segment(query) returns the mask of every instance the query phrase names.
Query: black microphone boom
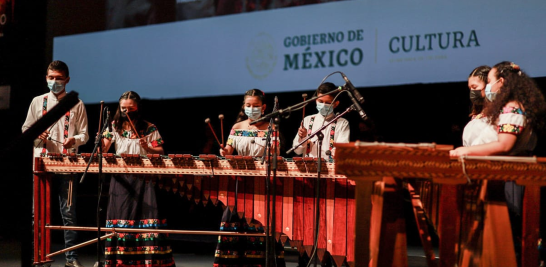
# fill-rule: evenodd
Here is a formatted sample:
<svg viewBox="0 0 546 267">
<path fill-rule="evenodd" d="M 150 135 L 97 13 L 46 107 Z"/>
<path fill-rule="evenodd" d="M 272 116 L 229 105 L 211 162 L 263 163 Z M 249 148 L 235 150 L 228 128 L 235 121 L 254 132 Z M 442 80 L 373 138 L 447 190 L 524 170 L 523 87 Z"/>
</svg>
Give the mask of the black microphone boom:
<svg viewBox="0 0 546 267">
<path fill-rule="evenodd" d="M 113 131 L 111 130 L 110 113 L 109 109 L 106 105 L 105 109 L 106 113 L 105 121 L 107 125 L 108 132 L 109 132 Z M 104 132 L 104 129 L 103 130 Z"/>
<path fill-rule="evenodd" d="M 347 92 L 351 99 L 351 100 L 353 103 L 354 108 L 362 119 L 365 120 L 367 119 L 367 116 L 358 102 L 353 95 L 351 91 L 349 91 Z M 356 92 L 356 91 L 357 90 L 353 91 Z"/>
<path fill-rule="evenodd" d="M 356 89 L 351 82 L 345 75 L 345 74 L 340 72 L 340 73 L 345 81 L 346 83 L 344 87 L 348 87 L 346 89 L 351 92 L 358 102 L 363 103 L 364 103 L 364 99 Z"/>
</svg>

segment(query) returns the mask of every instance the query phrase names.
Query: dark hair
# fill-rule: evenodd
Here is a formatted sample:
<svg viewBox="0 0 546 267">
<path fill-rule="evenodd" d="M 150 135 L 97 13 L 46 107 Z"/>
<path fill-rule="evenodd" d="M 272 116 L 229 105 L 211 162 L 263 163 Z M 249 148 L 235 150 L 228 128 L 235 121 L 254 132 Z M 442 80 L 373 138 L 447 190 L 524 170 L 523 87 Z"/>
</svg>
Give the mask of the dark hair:
<svg viewBox="0 0 546 267">
<path fill-rule="evenodd" d="M 476 68 L 469 74 L 468 78 L 475 77 L 477 77 L 486 84 L 487 84 L 487 78 L 488 74 L 491 69 L 492 68 L 486 65 L 484 65 Z M 477 103 L 477 104 L 473 103 L 472 106 L 472 111 L 470 115 L 471 116 L 477 115 L 481 113 L 483 110 L 485 108 L 483 107 L 489 103 L 484 99 L 481 103 Z"/>
<path fill-rule="evenodd" d="M 542 130 L 544 123 L 543 117 L 546 112 L 546 103 L 543 94 L 537 86 L 534 80 L 527 76 L 520 68 L 520 67 L 512 62 L 504 61 L 495 65 L 493 69 L 497 69 L 496 73 L 497 79 L 503 78 L 504 82 L 497 94 L 495 100 L 486 107 L 484 113 L 490 120 L 491 124 L 495 124 L 504 106 L 511 101 L 515 101 L 519 103 L 524 111 L 528 121 L 527 125 L 536 130 Z"/>
<path fill-rule="evenodd" d="M 317 89 L 316 92 L 317 96 L 319 94 L 325 94 L 338 89 L 338 87 L 334 85 L 335 84 L 328 82 L 324 82 L 326 83 L 322 83 Z"/>
<path fill-rule="evenodd" d="M 65 76 L 68 77 L 69 77 L 69 70 L 67 64 L 62 61 L 58 60 L 56 60 L 52 62 L 48 65 L 47 71 L 51 70 L 55 71 L 64 72 Z"/>
<path fill-rule="evenodd" d="M 247 97 L 252 96 L 258 97 L 262 103 L 263 104 L 265 104 L 265 100 L 266 100 L 264 92 L 258 89 L 251 89 L 247 91 L 246 91 L 244 95 L 244 97 L 243 104 L 239 113 L 236 120 L 236 123 L 246 120 L 249 117 L 245 114 L 244 109 L 244 101 Z"/>
<path fill-rule="evenodd" d="M 488 74 L 491 69 L 492 68 L 486 65 L 482 65 L 482 66 L 477 67 L 469 74 L 468 78 L 473 77 L 478 77 L 478 78 L 486 83 L 487 83 L 487 76 Z"/>
<path fill-rule="evenodd" d="M 134 125 L 139 135 L 143 135 L 147 129 L 148 123 L 142 119 L 141 104 L 140 105 L 141 98 L 136 92 L 132 91 L 128 91 L 123 93 L 119 99 L 119 101 L 128 99 L 132 100 L 136 103 L 138 111 L 131 119 L 136 121 Z M 119 103 L 113 120 L 115 128 L 118 133 L 122 133 L 123 129 L 122 128 L 123 122 L 128 120 L 127 117 L 123 116 L 121 110 Z"/>
</svg>

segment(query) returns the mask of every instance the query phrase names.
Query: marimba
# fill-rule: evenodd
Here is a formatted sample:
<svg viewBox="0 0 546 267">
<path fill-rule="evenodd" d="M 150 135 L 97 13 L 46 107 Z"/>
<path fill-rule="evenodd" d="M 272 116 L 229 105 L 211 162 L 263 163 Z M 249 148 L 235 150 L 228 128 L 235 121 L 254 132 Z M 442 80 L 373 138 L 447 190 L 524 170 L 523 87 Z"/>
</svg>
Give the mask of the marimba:
<svg viewBox="0 0 546 267">
<path fill-rule="evenodd" d="M 201 155 L 197 156 L 176 154 L 166 155 L 115 155 L 110 153 L 103 155 L 102 174 L 120 174 L 125 173 L 140 174 L 158 184 L 163 188 L 197 203 L 206 204 L 209 200 L 214 204 L 221 202 L 229 208 L 233 208 L 235 201 L 241 218 L 255 219 L 266 225 L 266 193 L 265 189 L 267 170 L 266 165 L 253 157 L 231 156 L 220 158 L 214 155 Z M 275 190 L 275 196 L 270 203 L 275 206 L 275 238 L 288 241 L 302 253 L 310 253 L 314 241 L 315 187 L 318 169 L 316 158 L 300 158 L 286 159 L 278 157 L 277 161 L 276 184 L 272 185 Z M 327 161 L 322 161 L 320 177 L 320 229 L 318 239 L 318 257 L 320 261 L 327 250 L 339 266 L 345 262 L 354 267 L 354 236 L 351 231 L 354 227 L 354 183 L 344 176 L 335 173 L 335 164 Z M 50 180 L 48 173 L 83 173 L 91 159 L 90 153 L 64 155 L 53 153 L 35 160 L 35 262 L 40 263 L 47 262 L 56 253 L 50 253 L 50 229 L 64 229 L 50 226 L 49 187 Z M 95 158 L 89 168 L 88 173 L 98 173 L 98 162 Z M 235 196 L 235 184 L 237 180 L 239 192 Z"/>
<path fill-rule="evenodd" d="M 539 224 L 539 188 L 546 183 L 546 166 L 542 158 L 497 157 L 464 157 L 457 160 L 449 157 L 450 146 L 439 146 L 432 144 L 405 144 L 361 143 L 357 142 L 348 144 L 336 144 L 336 173 L 344 174 L 356 183 L 355 195 L 356 209 L 354 234 L 359 242 L 355 242 L 355 266 L 407 266 L 405 229 L 400 210 L 402 200 L 400 195 L 401 181 L 412 178 L 420 178 L 440 190 L 425 190 L 435 201 L 429 205 L 429 217 L 437 227 L 440 243 L 440 266 L 517 266 L 506 204 L 501 201 L 488 199 L 485 194 L 480 196 L 484 201 L 484 218 L 463 221 L 464 211 L 461 192 L 468 181 L 513 181 L 526 186 L 524 198 L 522 247 L 521 266 L 538 266 L 538 254 L 537 245 Z M 433 254 L 427 253 L 429 266 L 436 266 Z M 422 231 L 422 240 L 425 247 L 430 247 L 430 242 Z M 475 262 L 472 255 L 479 255 L 479 261 Z M 475 246 L 481 251 L 471 251 Z M 476 240 L 474 234 L 482 236 Z M 465 222 L 475 225 L 464 226 Z M 526 163 L 521 159 L 532 160 Z M 422 215 L 416 216 L 423 219 Z M 422 209 L 416 211 L 422 213 Z"/>
</svg>

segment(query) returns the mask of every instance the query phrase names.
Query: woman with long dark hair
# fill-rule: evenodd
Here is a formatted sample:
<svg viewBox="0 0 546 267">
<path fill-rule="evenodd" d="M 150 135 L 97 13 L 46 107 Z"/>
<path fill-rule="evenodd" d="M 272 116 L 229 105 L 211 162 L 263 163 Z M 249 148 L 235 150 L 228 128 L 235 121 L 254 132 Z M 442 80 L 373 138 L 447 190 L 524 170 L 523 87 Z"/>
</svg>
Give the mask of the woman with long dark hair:
<svg viewBox="0 0 546 267">
<path fill-rule="evenodd" d="M 153 181 L 144 175 L 130 174 L 112 175 L 110 183 L 106 227 L 138 229 L 154 229 L 166 227 L 166 220 L 161 218 L 158 209 L 156 191 Z M 152 154 L 164 154 L 163 146 L 163 140 L 155 125 L 142 119 L 140 104 L 140 97 L 136 92 L 127 91 L 119 98 L 119 105 L 113 120 L 111 131 L 105 129 L 103 141 L 104 151 L 108 151 L 110 145 L 114 142 L 116 154 L 137 154 L 141 155 Z M 136 233 L 129 233 L 117 232 L 114 236 L 106 240 L 105 248 L 105 266 L 122 266 L 126 267 L 155 266 L 168 267 L 175 266 L 171 248 L 167 243 L 168 234 L 140 232 Z"/>
</svg>

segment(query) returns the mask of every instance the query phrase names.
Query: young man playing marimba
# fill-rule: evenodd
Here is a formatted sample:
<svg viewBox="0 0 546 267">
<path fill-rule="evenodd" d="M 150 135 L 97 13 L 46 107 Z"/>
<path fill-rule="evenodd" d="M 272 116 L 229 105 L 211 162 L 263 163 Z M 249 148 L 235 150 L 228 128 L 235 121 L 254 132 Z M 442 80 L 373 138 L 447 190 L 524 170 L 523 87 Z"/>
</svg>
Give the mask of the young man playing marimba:
<svg viewBox="0 0 546 267">
<path fill-rule="evenodd" d="M 74 107 L 51 126 L 34 141 L 34 157 L 39 157 L 48 153 L 76 153 L 78 146 L 85 144 L 88 139 L 88 121 L 85 107 L 81 99 Z M 47 70 L 46 81 L 50 91 L 33 99 L 29 108 L 26 119 L 22 127 L 22 131 L 24 132 L 57 104 L 66 94 L 66 86 L 70 80 L 68 65 L 61 61 L 52 61 Z M 75 175 L 58 173 L 52 178 L 54 189 L 58 189 L 58 195 L 61 214 L 64 226 L 75 226 L 77 223 L 76 218 L 76 202 L 77 182 L 74 183 Z M 76 250 L 65 252 L 66 258 L 66 267 L 83 267 L 78 260 L 78 256 Z M 64 235 L 65 247 L 70 247 L 77 244 L 77 231 L 65 230 Z"/>
</svg>

